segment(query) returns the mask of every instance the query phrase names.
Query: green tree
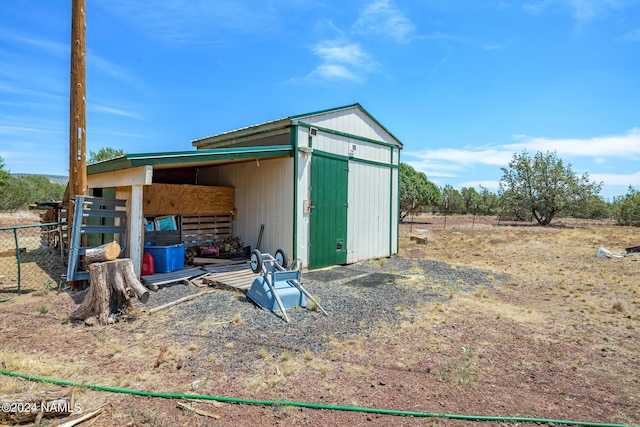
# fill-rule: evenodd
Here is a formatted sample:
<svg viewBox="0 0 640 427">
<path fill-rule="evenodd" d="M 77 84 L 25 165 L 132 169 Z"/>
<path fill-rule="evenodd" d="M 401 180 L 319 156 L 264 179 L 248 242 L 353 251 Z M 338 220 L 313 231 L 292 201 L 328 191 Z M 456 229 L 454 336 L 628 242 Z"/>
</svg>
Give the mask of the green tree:
<svg viewBox="0 0 640 427">
<path fill-rule="evenodd" d="M 4 160 L 0 155 L 0 189 L 1 189 L 8 179 L 10 175 L 9 171 L 5 169 L 5 165 Z"/>
<path fill-rule="evenodd" d="M 481 197 L 479 193 L 472 187 L 463 187 L 460 192 L 463 200 L 464 208 L 464 213 L 475 213 L 478 207 L 481 203 Z"/>
<path fill-rule="evenodd" d="M 500 199 L 497 194 L 492 192 L 486 188 L 480 185 L 479 199 L 478 208 L 478 212 L 483 215 L 490 215 L 498 213 L 500 205 Z"/>
<path fill-rule="evenodd" d="M 65 185 L 51 183 L 46 177 L 39 175 L 27 175 L 25 176 L 10 176 L 0 188 L 0 210 L 17 210 L 26 208 L 33 203 L 51 200 L 61 200 L 65 190 Z"/>
<path fill-rule="evenodd" d="M 102 147 L 97 153 L 90 150 L 90 157 L 87 163 L 90 164 L 108 160 L 126 155 L 126 152 L 122 149 L 116 149 L 109 147 Z"/>
<path fill-rule="evenodd" d="M 627 194 L 614 198 L 612 205 L 612 210 L 619 225 L 627 225 L 640 226 L 640 192 L 632 187 L 629 187 Z"/>
<path fill-rule="evenodd" d="M 568 217 L 588 219 L 603 219 L 611 217 L 611 205 L 599 195 L 594 195 L 585 199 L 585 202 L 577 206 L 573 207 L 564 213 Z"/>
<path fill-rule="evenodd" d="M 588 174 L 577 176 L 572 170 L 570 164 L 565 165 L 555 152 L 542 153 L 538 151 L 533 158 L 525 151 L 521 154 L 514 154 L 507 168 L 502 168 L 503 176 L 500 182 L 500 192 L 505 202 L 527 210 L 536 220 L 539 225 L 548 225 L 557 214 L 579 208 L 581 204 L 585 204 L 590 198 L 599 194 L 602 184 L 590 182 Z"/>
<path fill-rule="evenodd" d="M 400 163 L 400 220 L 402 221 L 408 215 L 419 211 L 428 206 L 438 204 L 441 199 L 441 193 L 437 186 L 428 180 L 426 175 L 422 172 L 418 172 L 411 166 L 405 163 Z"/>
<path fill-rule="evenodd" d="M 439 207 L 440 212 L 451 214 L 460 214 L 465 212 L 465 205 L 464 200 L 460 192 L 450 185 L 446 185 L 441 189 L 442 193 L 442 198 Z"/>
</svg>

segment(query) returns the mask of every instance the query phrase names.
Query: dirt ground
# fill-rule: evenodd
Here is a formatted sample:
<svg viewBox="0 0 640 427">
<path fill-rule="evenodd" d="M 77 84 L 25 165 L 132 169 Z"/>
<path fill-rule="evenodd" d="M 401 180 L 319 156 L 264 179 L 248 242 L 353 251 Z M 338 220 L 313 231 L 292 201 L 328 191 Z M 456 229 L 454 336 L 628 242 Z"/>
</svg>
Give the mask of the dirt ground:
<svg viewBox="0 0 640 427">
<path fill-rule="evenodd" d="M 373 270 L 398 277 L 389 284 L 394 290 L 422 295 L 415 303 L 395 306 L 393 316 L 369 317 L 355 324 L 332 326 L 346 333 L 326 335 L 325 345 L 309 348 L 305 342 L 271 345 L 268 335 L 258 345 L 216 334 L 217 322 L 198 320 L 201 333 L 192 333 L 196 317 L 188 317 L 189 303 L 151 315 L 138 308 L 124 321 L 105 327 L 78 326 L 68 320 L 79 301 L 70 293 L 40 289 L 0 304 L 0 370 L 81 383 L 152 392 L 209 395 L 260 401 L 295 402 L 355 408 L 370 408 L 413 413 L 417 416 L 335 409 L 316 409 L 285 404 L 230 403 L 199 399 L 161 398 L 74 388 L 75 398 L 85 413 L 106 403 L 105 411 L 81 426 L 291 425 L 454 426 L 512 424 L 505 419 L 476 422 L 474 416 L 549 419 L 557 426 L 564 421 L 635 425 L 640 422 L 640 256 L 597 258 L 596 250 L 601 246 L 619 255 L 628 247 L 640 245 L 640 229 L 600 222 L 557 219 L 552 227 L 500 223 L 494 218 L 446 217 L 427 215 L 401 224 L 400 252 L 397 258 L 368 261 Z M 66 392 L 69 388 L 0 375 L 0 394 L 8 395 L 46 390 Z M 453 282 L 434 278 L 426 268 L 433 261 L 459 275 Z M 238 334 L 251 323 L 245 314 L 231 322 Z M 489 282 L 474 283 L 480 275 L 466 273 L 470 267 Z M 43 419 L 41 425 L 56 425 L 61 420 Z M 0 299 L 13 296 L 0 286 Z M 450 415 L 467 415 L 473 420 L 452 419 Z M 422 237 L 425 244 L 411 240 L 411 236 Z M 229 304 L 241 304 L 236 295 Z M 160 349 L 166 345 L 167 351 L 159 358 Z M 528 425 L 520 419 L 513 425 Z"/>
</svg>

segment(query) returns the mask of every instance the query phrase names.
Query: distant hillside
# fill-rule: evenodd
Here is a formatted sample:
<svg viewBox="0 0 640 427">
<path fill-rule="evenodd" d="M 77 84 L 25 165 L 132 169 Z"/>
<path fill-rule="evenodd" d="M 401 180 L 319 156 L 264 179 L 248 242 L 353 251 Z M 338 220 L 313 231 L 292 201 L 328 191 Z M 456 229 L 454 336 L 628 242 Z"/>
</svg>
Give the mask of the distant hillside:
<svg viewBox="0 0 640 427">
<path fill-rule="evenodd" d="M 68 179 L 70 179 L 66 176 L 54 175 L 41 175 L 49 179 L 49 181 L 55 184 L 60 184 L 65 185 L 68 183 Z M 33 175 L 40 175 L 38 174 L 26 174 L 14 173 L 16 174 L 11 174 L 12 176 L 19 177 Z"/>
</svg>

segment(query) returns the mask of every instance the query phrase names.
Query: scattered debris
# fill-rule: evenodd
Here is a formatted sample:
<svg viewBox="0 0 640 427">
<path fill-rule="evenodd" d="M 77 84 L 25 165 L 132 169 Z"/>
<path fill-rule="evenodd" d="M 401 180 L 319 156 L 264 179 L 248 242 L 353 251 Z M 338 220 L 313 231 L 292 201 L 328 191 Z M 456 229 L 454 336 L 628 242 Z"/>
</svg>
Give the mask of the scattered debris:
<svg viewBox="0 0 640 427">
<path fill-rule="evenodd" d="M 215 414 L 202 410 L 189 406 L 180 402 L 175 403 L 179 408 L 191 411 L 199 415 L 200 415 L 216 419 L 216 420 L 221 418 L 221 415 Z"/>
<path fill-rule="evenodd" d="M 216 292 L 216 290 L 211 290 L 205 291 L 189 295 L 179 299 L 157 307 L 155 307 L 149 310 L 149 314 L 152 314 L 164 309 L 180 304 L 180 303 L 188 301 L 210 293 Z"/>
<path fill-rule="evenodd" d="M 47 418 L 67 416 L 73 412 L 75 405 L 75 400 L 73 392 L 70 395 L 57 393 L 49 391 L 27 394 L 0 395 L 0 403 L 3 409 L 0 413 L 0 422 L 21 423 L 33 422 L 38 425 L 43 418 Z"/>
<path fill-rule="evenodd" d="M 640 246 L 635 246 L 633 247 L 629 247 L 625 249 L 627 254 L 633 254 L 640 253 Z"/>
<path fill-rule="evenodd" d="M 58 427 L 72 427 L 99 415 L 103 412 L 105 407 L 111 403 L 107 402 L 99 407 L 95 410 L 91 412 L 85 414 L 78 418 L 64 423 L 57 426 Z"/>
<path fill-rule="evenodd" d="M 427 244 L 427 237 L 426 235 L 424 236 L 411 235 L 410 237 L 410 241 L 414 241 L 418 244 Z"/>
<path fill-rule="evenodd" d="M 168 348 L 168 344 L 165 344 L 162 346 L 157 359 L 154 365 L 154 368 L 158 368 L 160 365 L 162 361 L 162 359 L 165 353 Z"/>
<path fill-rule="evenodd" d="M 603 247 L 599 247 L 596 252 L 596 256 L 600 258 L 622 258 L 636 255 L 640 255 L 640 247 L 634 247 L 626 249 L 626 253 L 619 253 L 615 254 Z M 639 249 L 636 251 L 632 249 Z"/>
</svg>

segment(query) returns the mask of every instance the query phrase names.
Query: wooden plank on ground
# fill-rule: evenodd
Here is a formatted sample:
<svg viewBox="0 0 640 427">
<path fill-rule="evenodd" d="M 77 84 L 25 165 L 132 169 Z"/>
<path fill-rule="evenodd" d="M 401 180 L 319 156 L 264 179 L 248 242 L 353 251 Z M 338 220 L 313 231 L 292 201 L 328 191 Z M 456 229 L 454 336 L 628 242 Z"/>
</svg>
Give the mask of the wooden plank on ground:
<svg viewBox="0 0 640 427">
<path fill-rule="evenodd" d="M 251 286 L 253 282 L 258 275 L 247 269 L 244 269 L 239 271 L 232 271 L 220 273 L 213 273 L 203 278 L 204 281 L 213 285 L 225 287 L 246 292 Z"/>
<path fill-rule="evenodd" d="M 185 280 L 198 276 L 206 271 L 199 267 L 194 267 L 192 268 L 188 268 L 167 273 L 162 273 L 151 275 L 142 276 L 142 279 L 152 285 L 158 286 L 160 285 L 179 282 Z"/>
</svg>

